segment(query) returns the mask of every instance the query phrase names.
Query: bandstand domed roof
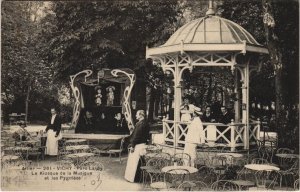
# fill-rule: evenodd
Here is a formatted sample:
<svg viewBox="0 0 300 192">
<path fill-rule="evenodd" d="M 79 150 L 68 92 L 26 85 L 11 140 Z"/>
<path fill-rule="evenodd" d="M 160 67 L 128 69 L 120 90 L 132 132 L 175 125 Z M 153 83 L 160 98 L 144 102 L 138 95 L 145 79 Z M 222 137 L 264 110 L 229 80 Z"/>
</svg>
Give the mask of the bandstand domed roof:
<svg viewBox="0 0 300 192">
<path fill-rule="evenodd" d="M 186 24 L 177 30 L 169 39 L 163 46 L 167 46 L 184 43 L 185 44 L 212 44 L 216 43 L 221 44 L 229 44 L 227 43 L 233 44 L 237 43 L 238 44 L 243 43 L 244 40 L 248 44 L 261 46 L 253 37 L 252 35 L 239 25 L 231 21 L 221 17 L 217 16 L 207 16 L 192 21 Z"/>
<path fill-rule="evenodd" d="M 252 35 L 239 25 L 227 19 L 218 16 L 212 15 L 206 15 L 206 16 L 192 21 L 186 24 L 181 27 L 170 37 L 166 43 L 160 46 L 152 48 L 147 48 L 146 53 L 146 57 L 156 56 L 171 53 L 181 52 L 181 53 L 190 51 L 195 52 L 239 52 L 243 53 L 250 52 L 268 54 L 268 50 L 256 41 Z"/>
</svg>

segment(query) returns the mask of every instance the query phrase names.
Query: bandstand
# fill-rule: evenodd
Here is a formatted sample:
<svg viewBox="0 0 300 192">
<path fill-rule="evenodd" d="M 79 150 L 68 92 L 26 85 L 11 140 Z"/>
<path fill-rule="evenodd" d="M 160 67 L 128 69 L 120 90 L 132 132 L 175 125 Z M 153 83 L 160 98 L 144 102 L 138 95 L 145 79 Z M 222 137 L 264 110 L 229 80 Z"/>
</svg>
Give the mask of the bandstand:
<svg viewBox="0 0 300 192">
<path fill-rule="evenodd" d="M 156 63 L 161 66 L 164 72 L 168 71 L 173 75 L 174 87 L 174 120 L 163 118 L 163 131 L 164 141 L 175 148 L 182 146 L 185 142 L 184 139 L 188 129 L 188 123 L 180 122 L 180 108 L 182 101 L 182 79 L 184 71 L 188 70 L 192 73 L 194 68 L 209 67 L 213 67 L 230 68 L 234 76 L 234 91 L 238 97 L 234 104 L 235 117 L 230 124 L 225 125 L 218 123 L 204 123 L 204 127 L 206 143 L 212 144 L 207 135 L 215 134 L 216 138 L 213 142 L 221 138 L 225 141 L 223 145 L 234 151 L 239 148 L 248 150 L 251 145 L 256 144 L 256 140 L 259 138 L 260 126 L 260 121 L 250 121 L 249 116 L 249 79 L 251 72 L 260 69 L 259 57 L 268 54 L 268 50 L 256 41 L 250 33 L 236 23 L 221 17 L 216 16 L 211 3 L 208 10 L 206 16 L 192 21 L 179 28 L 169 39 L 166 43 L 160 46 L 146 49 L 146 57 L 151 59 Z M 207 129 L 212 126 L 224 128 L 222 129 Z M 216 133 L 208 133 L 212 130 Z"/>
</svg>

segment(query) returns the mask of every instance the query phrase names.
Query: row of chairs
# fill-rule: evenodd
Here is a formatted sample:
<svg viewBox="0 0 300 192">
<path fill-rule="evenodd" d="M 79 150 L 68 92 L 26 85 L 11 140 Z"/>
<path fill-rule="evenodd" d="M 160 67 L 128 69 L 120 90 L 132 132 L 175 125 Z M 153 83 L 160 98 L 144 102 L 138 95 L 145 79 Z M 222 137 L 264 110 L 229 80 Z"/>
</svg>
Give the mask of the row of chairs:
<svg viewBox="0 0 300 192">
<path fill-rule="evenodd" d="M 262 183 L 261 187 L 262 186 L 266 186 L 264 187 L 268 189 L 275 189 L 273 188 L 282 189 L 292 188 L 293 183 L 299 178 L 299 161 L 295 161 L 294 165 L 288 170 L 275 170 L 271 171 L 271 170 L 256 171 L 256 172 L 248 169 L 244 167 L 241 169 L 237 171 L 237 175 L 235 181 L 241 184 L 245 187 L 253 187 L 255 183 L 257 184 Z M 253 158 L 250 163 L 253 164 L 266 164 L 276 166 L 278 165 L 271 163 L 265 159 L 261 158 Z M 257 186 L 255 187 L 259 187 L 261 186 Z"/>
<path fill-rule="evenodd" d="M 209 159 L 207 154 L 206 159 L 202 157 L 196 159 L 197 162 L 196 165 L 199 171 L 196 175 L 192 174 L 191 176 L 192 180 L 202 181 L 210 185 L 215 182 L 221 180 L 231 181 L 243 189 L 251 187 L 259 187 L 264 186 L 267 188 L 271 188 L 278 187 L 276 188 L 290 187 L 290 189 L 292 185 L 299 177 L 299 170 L 297 166 L 297 162 L 296 161 L 290 170 L 286 170 L 270 172 L 271 171 L 262 172 L 258 171 L 256 172 L 248 170 L 243 166 L 246 164 L 272 164 L 268 160 L 261 158 L 257 158 L 257 156 L 249 156 L 245 158 L 239 158 L 235 159 L 234 157 L 229 158 L 221 155 L 219 156 L 215 155 L 210 158 Z M 173 163 L 172 159 L 176 159 L 170 155 L 165 153 L 154 154 L 150 154 L 146 155 L 146 166 L 142 167 L 142 171 L 144 176 L 143 178 L 144 184 L 147 180 L 146 176 L 150 177 L 150 187 L 151 185 L 151 178 L 161 178 L 163 174 L 159 171 L 162 167 L 170 165 Z M 266 181 L 258 178 L 264 178 L 268 173 L 269 175 L 268 185 L 264 184 L 259 186 L 254 185 L 260 182 L 257 180 Z M 180 159 L 184 159 L 185 154 L 182 153 Z M 179 161 L 178 165 L 182 165 L 184 161 Z M 167 161 L 161 159 L 167 159 Z M 244 171 L 248 171 L 245 174 Z M 156 166 L 156 168 L 152 168 Z"/>
<path fill-rule="evenodd" d="M 162 181 L 167 177 L 170 178 L 169 174 L 163 173 L 162 170 L 163 167 L 170 166 L 176 164 L 179 166 L 181 165 L 185 165 L 190 166 L 191 164 L 191 157 L 187 154 L 183 153 L 179 153 L 174 155 L 173 156 L 167 153 L 163 152 L 153 153 L 149 153 L 144 156 L 144 162 L 142 162 L 141 170 L 142 172 L 142 177 L 144 186 L 146 186 L 148 181 L 150 180 L 150 187 L 154 189 L 160 188 L 164 188 L 166 183 Z M 175 178 L 176 172 L 175 174 L 176 170 L 172 170 L 170 173 L 174 173 L 172 174 L 170 175 Z M 184 175 L 186 174 L 182 174 L 180 175 Z"/>
</svg>

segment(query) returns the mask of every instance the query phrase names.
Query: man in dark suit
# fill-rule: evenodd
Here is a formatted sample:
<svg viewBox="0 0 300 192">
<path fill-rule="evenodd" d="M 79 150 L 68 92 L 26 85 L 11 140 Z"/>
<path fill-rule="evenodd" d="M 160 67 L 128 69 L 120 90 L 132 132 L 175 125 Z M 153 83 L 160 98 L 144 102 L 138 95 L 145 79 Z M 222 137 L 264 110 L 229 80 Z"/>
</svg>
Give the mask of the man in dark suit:
<svg viewBox="0 0 300 192">
<path fill-rule="evenodd" d="M 135 146 L 139 144 L 146 144 L 150 137 L 149 134 L 149 126 L 146 120 L 145 119 L 145 112 L 142 110 L 138 110 L 140 111 L 137 111 L 136 117 L 138 121 L 135 126 L 135 128 L 132 133 L 130 137 L 129 149 L 131 149 L 131 152 L 134 152 Z"/>
<path fill-rule="evenodd" d="M 233 120 L 233 115 L 229 112 L 228 111 L 226 107 L 224 106 L 222 106 L 221 109 L 221 115 L 219 117 L 219 122 L 224 124 L 228 124 L 231 123 L 232 118 Z"/>
<path fill-rule="evenodd" d="M 129 143 L 128 148 L 130 151 L 128 158 L 125 174 L 125 179 L 129 181 L 129 182 L 133 182 L 138 180 L 138 175 L 136 174 L 141 173 L 138 171 L 139 167 L 139 161 L 140 157 L 146 153 L 146 144 L 147 142 L 150 138 L 149 130 L 149 126 L 146 120 L 145 119 L 145 114 L 144 110 L 138 110 L 136 116 L 136 117 L 138 121 L 135 126 L 135 128 L 132 133 L 129 137 Z"/>
<path fill-rule="evenodd" d="M 234 118 L 233 114 L 230 113 L 225 106 L 222 106 L 221 109 L 221 115 L 219 117 L 219 122 L 224 124 L 228 124 L 232 122 L 230 121 Z M 230 130 L 224 133 L 224 135 L 230 142 L 231 138 Z M 221 132 L 226 131 L 224 130 L 228 127 L 218 127 L 218 128 Z M 224 139 L 222 138 L 221 138 L 218 140 L 222 143 L 226 143 Z"/>
<path fill-rule="evenodd" d="M 51 108 L 51 118 L 47 126 L 45 131 L 47 132 L 46 150 L 46 154 L 49 155 L 57 155 L 58 153 L 58 140 L 61 139 L 61 133 L 60 135 L 61 127 L 61 119 L 57 113 L 55 108 Z"/>
</svg>

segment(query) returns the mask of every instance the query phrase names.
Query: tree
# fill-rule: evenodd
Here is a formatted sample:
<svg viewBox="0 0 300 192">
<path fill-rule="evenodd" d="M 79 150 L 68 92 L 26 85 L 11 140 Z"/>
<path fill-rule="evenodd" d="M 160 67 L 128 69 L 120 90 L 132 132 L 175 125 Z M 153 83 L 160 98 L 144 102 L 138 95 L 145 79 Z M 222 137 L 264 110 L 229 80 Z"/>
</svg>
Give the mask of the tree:
<svg viewBox="0 0 300 192">
<path fill-rule="evenodd" d="M 44 46 L 41 36 L 41 28 L 39 27 L 38 12 L 42 4 L 41 2 L 9 2 L 3 2 L 2 7 L 2 67 L 2 93 L 8 98 L 14 98 L 10 100 L 6 100 L 5 104 L 6 114 L 10 110 L 13 112 L 24 112 L 25 110 L 26 116 L 25 118 L 27 122 L 29 104 L 32 92 L 36 92 L 45 93 L 51 80 L 51 71 L 46 69 L 49 67 L 42 58 L 39 49 Z"/>
<path fill-rule="evenodd" d="M 299 11 L 298 13 L 299 3 L 296 1 L 275 1 L 271 0 L 253 1 L 242 1 L 233 0 L 229 1 L 224 1 L 222 16 L 239 24 L 250 32 L 258 42 L 265 45 L 269 50 L 269 56 L 268 60 L 263 61 L 263 65 L 262 70 L 251 78 L 251 98 L 255 97 L 260 100 L 269 102 L 276 100 L 276 115 L 280 144 L 286 144 L 286 142 L 291 142 L 290 136 L 293 136 L 294 130 L 298 130 L 299 126 L 295 125 L 293 118 L 298 117 L 298 115 L 289 115 L 294 114 L 295 108 L 299 102 L 299 66 L 298 62 L 299 54 Z"/>
<path fill-rule="evenodd" d="M 163 43 L 174 31 L 174 25 L 177 21 L 179 13 L 178 5 L 176 0 L 170 0 L 162 2 L 141 0 L 143 1 L 112 1 L 90 2 L 53 2 L 53 12 L 52 19 L 55 21 L 56 25 L 50 33 L 49 60 L 57 70 L 55 76 L 55 80 L 67 83 L 70 75 L 74 74 L 84 69 L 91 68 L 96 69 L 105 68 L 114 68 L 127 67 L 135 70 L 137 75 L 136 87 L 139 89 L 134 99 L 137 100 L 138 108 L 145 108 L 146 98 L 146 81 L 145 83 L 146 71 L 145 50 L 146 46 L 152 46 Z"/>
<path fill-rule="evenodd" d="M 170 0 L 165 2 L 139 1 L 123 1 L 79 2 L 53 2 L 53 9 L 54 15 L 57 25 L 57 29 L 52 34 L 52 39 L 50 40 L 51 60 L 58 70 L 56 75 L 57 79 L 66 81 L 68 76 L 88 67 L 93 67 L 96 69 L 106 67 L 112 68 L 117 67 L 129 67 L 133 69 L 139 67 L 145 57 L 145 49 L 146 45 L 152 45 L 164 39 L 170 32 L 173 28 L 170 27 L 172 23 L 176 21 L 175 17 L 177 13 L 176 7 L 177 3 L 175 0 Z"/>
<path fill-rule="evenodd" d="M 276 110 L 277 126 L 282 128 L 279 131 L 281 144 L 291 140 L 288 133 L 294 130 L 288 130 L 288 121 L 291 116 L 287 115 L 292 113 L 292 106 L 300 102 L 298 100 L 293 98 L 292 101 L 289 101 L 289 95 L 285 94 L 290 92 L 295 93 L 292 95 L 299 95 L 298 91 L 294 91 L 288 87 L 292 87 L 298 90 L 299 86 L 295 87 L 285 83 L 288 83 L 292 79 L 297 78 L 291 69 L 298 69 L 299 70 L 297 62 L 295 58 L 299 58 L 298 54 L 299 50 L 297 45 L 289 40 L 285 34 L 288 33 L 294 37 L 293 41 L 299 42 L 299 31 L 291 28 L 298 24 L 299 22 L 298 8 L 299 6 L 298 2 L 294 2 L 292 1 L 288 3 L 277 2 L 270 0 L 262 0 L 262 7 L 264 11 L 263 23 L 264 23 L 265 34 L 271 62 L 274 67 L 275 77 Z M 288 52 L 286 51 L 287 47 L 291 48 Z M 285 20 L 289 17 L 293 19 Z M 288 78 L 288 76 L 292 76 L 292 78 Z M 296 80 L 295 84 L 297 85 Z M 289 44 L 285 43 L 289 42 Z"/>
</svg>

